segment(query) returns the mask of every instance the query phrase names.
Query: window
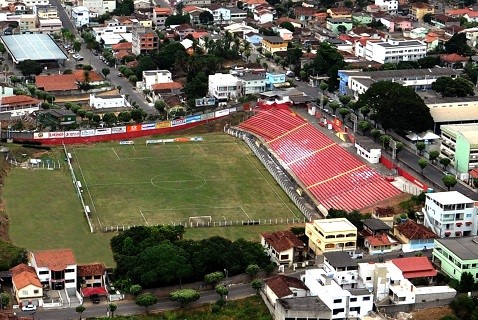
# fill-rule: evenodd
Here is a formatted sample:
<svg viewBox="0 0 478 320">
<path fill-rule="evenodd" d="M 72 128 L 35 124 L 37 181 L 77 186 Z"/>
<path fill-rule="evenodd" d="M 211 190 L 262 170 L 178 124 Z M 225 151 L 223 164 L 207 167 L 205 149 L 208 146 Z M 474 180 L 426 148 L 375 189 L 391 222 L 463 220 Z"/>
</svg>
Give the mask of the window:
<svg viewBox="0 0 478 320">
<path fill-rule="evenodd" d="M 371 281 L 372 278 L 370 277 L 366 277 L 366 281 Z"/>
<path fill-rule="evenodd" d="M 351 298 L 350 297 L 350 302 L 356 302 L 357 300 L 357 298 L 355 297 Z"/>
<path fill-rule="evenodd" d="M 49 271 L 39 271 L 39 274 L 42 275 L 48 275 L 49 273 Z"/>
<path fill-rule="evenodd" d="M 101 275 L 96 275 L 95 274 L 94 279 L 101 279 Z"/>
<path fill-rule="evenodd" d="M 335 299 L 334 298 L 333 303 L 341 303 L 342 301 L 342 299 Z"/>
<path fill-rule="evenodd" d="M 39 292 L 38 288 L 37 290 L 36 288 L 34 291 L 34 294 L 38 294 Z"/>
<path fill-rule="evenodd" d="M 370 296 L 365 296 L 367 297 L 363 297 L 363 301 L 370 301 Z"/>
<path fill-rule="evenodd" d="M 75 271 L 74 269 L 70 268 L 68 269 L 67 270 L 66 268 L 65 273 L 71 273 Z"/>
<path fill-rule="evenodd" d="M 336 314 L 342 313 L 344 312 L 344 308 L 341 308 L 337 309 L 333 309 L 333 315 L 338 315 Z"/>
<path fill-rule="evenodd" d="M 73 279 L 67 279 L 66 278 L 65 283 L 73 283 L 76 281 Z"/>
</svg>

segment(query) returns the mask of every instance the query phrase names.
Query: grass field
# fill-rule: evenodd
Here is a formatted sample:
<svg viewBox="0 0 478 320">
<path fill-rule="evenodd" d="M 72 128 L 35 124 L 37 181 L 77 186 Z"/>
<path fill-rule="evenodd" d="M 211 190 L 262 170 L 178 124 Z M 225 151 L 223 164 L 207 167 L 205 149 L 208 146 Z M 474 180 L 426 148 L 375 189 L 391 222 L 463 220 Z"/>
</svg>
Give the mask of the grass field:
<svg viewBox="0 0 478 320">
<path fill-rule="evenodd" d="M 120 145 L 116 143 L 97 144 L 83 147 L 69 147 L 68 151 L 73 154 L 73 163 L 77 177 L 82 182 L 85 202 L 89 205 L 96 223 L 103 227 L 120 226 L 188 223 L 191 217 L 210 216 L 212 221 L 230 221 L 299 218 L 301 214 L 243 142 L 223 134 L 203 135 L 205 141 L 192 143 L 176 143 L 147 146 L 138 142 L 134 145 Z M 208 219 L 193 219 L 193 221 L 205 221 Z"/>
</svg>

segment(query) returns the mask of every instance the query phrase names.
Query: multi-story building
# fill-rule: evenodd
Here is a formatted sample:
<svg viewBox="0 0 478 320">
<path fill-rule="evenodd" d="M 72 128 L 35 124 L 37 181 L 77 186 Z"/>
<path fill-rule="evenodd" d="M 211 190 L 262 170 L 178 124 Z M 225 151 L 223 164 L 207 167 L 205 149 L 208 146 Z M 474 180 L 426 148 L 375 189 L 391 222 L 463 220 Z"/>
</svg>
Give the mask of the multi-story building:
<svg viewBox="0 0 478 320">
<path fill-rule="evenodd" d="M 151 1 L 149 0 L 134 0 L 134 8 L 135 12 L 140 11 L 149 10 L 151 7 Z"/>
<path fill-rule="evenodd" d="M 55 6 L 49 5 L 45 5 L 47 6 L 35 6 L 34 9 L 39 19 L 58 19 L 58 8 Z"/>
<path fill-rule="evenodd" d="M 242 90 L 241 86 L 241 82 L 236 76 L 229 74 L 225 74 L 217 73 L 213 75 L 209 75 L 208 80 L 208 92 L 210 96 L 215 98 L 219 103 L 223 103 L 228 101 L 229 99 L 234 98 L 239 96 Z"/>
<path fill-rule="evenodd" d="M 37 99 L 27 95 L 15 95 L 13 96 L 7 96 L 0 98 L 0 114 L 8 114 L 12 117 L 21 117 L 32 113 L 39 110 L 41 105 L 41 101 Z"/>
<path fill-rule="evenodd" d="M 352 289 L 357 288 L 358 280 L 358 265 L 357 261 L 352 258 L 347 252 L 339 251 L 329 252 L 324 253 L 324 260 L 323 269 L 328 273 L 332 275 L 334 280 L 344 289 Z"/>
<path fill-rule="evenodd" d="M 143 86 L 142 84 L 143 89 L 146 89 L 151 90 L 151 89 L 154 84 L 161 83 L 168 83 L 173 81 L 172 78 L 172 73 L 168 70 L 146 70 L 148 71 L 143 71 Z"/>
<path fill-rule="evenodd" d="M 141 27 L 133 28 L 132 37 L 132 52 L 136 55 L 143 54 L 153 50 L 157 50 L 159 43 L 159 39 L 157 34 L 154 30 Z"/>
<path fill-rule="evenodd" d="M 38 17 L 34 14 L 21 14 L 19 17 L 19 21 L 20 33 L 24 34 L 29 33 L 36 33 L 38 32 L 37 23 Z"/>
<path fill-rule="evenodd" d="M 43 285 L 55 290 L 61 290 L 69 288 L 74 288 L 76 291 L 77 285 L 77 265 L 75 257 L 73 253 L 70 249 L 62 249 L 58 250 L 51 250 L 30 252 L 29 257 L 29 263 L 35 270 L 40 281 Z"/>
<path fill-rule="evenodd" d="M 357 228 L 345 218 L 337 218 L 335 219 L 329 219 L 313 220 L 312 222 L 306 223 L 306 229 L 305 227 L 306 235 L 309 240 L 308 246 L 310 252 L 316 255 L 332 251 L 343 251 L 352 252 L 356 250 L 357 238 Z"/>
<path fill-rule="evenodd" d="M 286 51 L 288 46 L 288 42 L 278 36 L 264 36 L 262 40 L 262 48 L 264 52 L 269 52 L 270 54 L 274 54 L 275 52 Z"/>
<path fill-rule="evenodd" d="M 286 81 L 286 77 L 285 73 L 273 72 L 267 72 L 266 75 L 266 89 L 269 90 L 273 90 L 280 87 L 284 85 Z"/>
<path fill-rule="evenodd" d="M 63 25 L 60 19 L 39 19 L 38 22 L 38 31 L 41 33 L 55 33 L 60 32 L 60 31 L 63 27 Z"/>
<path fill-rule="evenodd" d="M 265 294 L 272 306 L 275 306 L 277 300 L 282 298 L 299 297 L 306 297 L 309 291 L 306 285 L 302 281 L 297 278 L 289 276 L 281 275 L 277 275 L 269 278 L 265 281 L 265 286 L 264 290 Z"/>
<path fill-rule="evenodd" d="M 423 21 L 423 16 L 427 14 L 434 14 L 434 6 L 427 3 L 421 2 L 417 2 L 410 5 L 410 16 L 415 20 L 419 21 Z"/>
<path fill-rule="evenodd" d="M 289 230 L 284 231 L 266 232 L 261 233 L 261 243 L 267 253 L 273 262 L 274 262 L 278 265 L 287 265 L 289 266 L 296 262 L 304 260 L 305 244 L 293 233 Z"/>
<path fill-rule="evenodd" d="M 398 10 L 398 0 L 375 0 L 375 5 L 378 5 L 382 9 L 389 12 L 391 14 L 396 14 Z"/>
<path fill-rule="evenodd" d="M 21 2 L 23 3 L 29 8 L 33 8 L 35 6 L 44 6 L 49 5 L 49 0 L 25 0 Z"/>
<path fill-rule="evenodd" d="M 165 24 L 166 19 L 172 14 L 172 12 L 170 8 L 167 8 L 155 7 L 153 11 L 153 22 L 155 26 L 159 28 L 163 28 Z"/>
<path fill-rule="evenodd" d="M 468 172 L 472 169 L 478 167 L 478 124 L 457 124 L 453 125 L 444 125 L 440 126 L 441 132 L 440 156 L 448 158 L 451 162 L 450 163 L 455 169 L 464 179 L 468 179 Z"/>
<path fill-rule="evenodd" d="M 17 303 L 23 305 L 28 304 L 32 304 L 38 306 L 42 306 L 43 302 L 43 288 L 37 275 L 34 268 L 25 264 L 20 264 L 10 269 L 12 277 L 12 287 Z"/>
<path fill-rule="evenodd" d="M 89 10 L 87 7 L 81 6 L 76 6 L 78 7 L 73 7 L 71 13 L 72 19 L 74 23 L 75 27 L 81 28 L 84 24 L 85 25 L 89 24 Z"/>
<path fill-rule="evenodd" d="M 424 217 L 424 225 L 428 227 L 441 238 L 448 237 L 472 236 L 477 234 L 477 216 L 476 212 L 475 201 L 469 198 L 457 191 L 449 191 L 447 192 L 427 193 L 426 198 L 425 205 L 422 210 Z"/>
<path fill-rule="evenodd" d="M 385 63 L 397 63 L 403 61 L 416 61 L 426 56 L 426 52 L 427 46 L 425 42 L 417 40 L 395 40 L 389 39 L 387 42 L 383 41 L 381 42 L 367 41 L 366 45 L 365 54 L 366 60 L 373 61 L 384 64 Z"/>
<path fill-rule="evenodd" d="M 353 26 L 353 23 L 352 18 L 328 18 L 326 22 L 326 28 L 332 31 L 333 33 L 338 34 L 345 33 L 351 30 Z"/>
<path fill-rule="evenodd" d="M 242 94 L 245 95 L 260 93 L 266 91 L 267 81 L 266 77 L 262 75 L 258 74 L 246 74 L 239 79 L 242 81 Z"/>
<path fill-rule="evenodd" d="M 114 0 L 78 0 L 78 6 L 82 6 L 87 7 L 90 11 L 91 12 L 97 14 L 95 15 L 100 15 L 104 14 L 108 12 L 113 12 L 116 8 L 116 1 Z"/>
<path fill-rule="evenodd" d="M 471 273 L 475 279 L 478 275 L 478 239 L 475 237 L 462 237 L 464 238 L 444 239 L 436 239 L 435 242 L 432 258 L 435 264 L 439 266 L 440 270 L 452 278 L 460 282 L 461 276 L 464 272 Z"/>
</svg>

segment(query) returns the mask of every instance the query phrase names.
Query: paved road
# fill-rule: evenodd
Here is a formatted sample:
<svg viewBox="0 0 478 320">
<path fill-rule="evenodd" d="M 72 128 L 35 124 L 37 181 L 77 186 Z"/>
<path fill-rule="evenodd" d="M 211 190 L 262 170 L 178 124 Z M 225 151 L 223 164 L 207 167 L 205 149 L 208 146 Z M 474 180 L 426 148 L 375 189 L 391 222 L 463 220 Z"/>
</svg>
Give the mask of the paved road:
<svg viewBox="0 0 478 320">
<path fill-rule="evenodd" d="M 53 309 L 47 310 L 39 309 L 34 315 L 34 320 L 54 320 L 77 319 L 78 315 L 73 308 L 65 308 L 61 309 Z M 255 294 L 255 289 L 254 291 L 249 283 L 245 284 L 233 285 L 229 287 L 229 293 L 228 300 L 234 300 L 244 298 Z M 82 314 L 82 318 L 97 316 L 106 316 L 108 303 L 102 300 L 100 304 L 95 305 L 87 301 L 84 305 L 86 309 Z M 115 314 L 120 315 L 129 315 L 133 314 L 144 313 L 145 309 L 136 305 L 133 301 L 121 301 L 117 303 L 118 308 Z M 167 298 L 161 298 L 157 304 L 150 308 L 150 311 L 158 311 L 175 309 L 179 308 L 179 304 L 171 301 Z M 213 302 L 217 301 L 219 297 L 213 290 L 201 292 L 201 297 L 198 301 L 191 303 L 191 307 Z M 22 316 L 27 316 L 31 315 L 31 312 L 16 311 L 17 315 Z"/>
</svg>

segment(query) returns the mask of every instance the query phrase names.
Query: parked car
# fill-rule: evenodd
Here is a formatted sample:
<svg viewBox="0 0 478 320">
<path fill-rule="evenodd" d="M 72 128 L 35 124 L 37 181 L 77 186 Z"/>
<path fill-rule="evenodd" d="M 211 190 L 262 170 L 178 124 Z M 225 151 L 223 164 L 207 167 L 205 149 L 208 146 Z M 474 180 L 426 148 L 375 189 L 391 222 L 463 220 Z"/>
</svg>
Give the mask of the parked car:
<svg viewBox="0 0 478 320">
<path fill-rule="evenodd" d="M 36 309 L 36 305 L 29 304 L 27 305 L 22 306 L 22 311 L 35 311 Z"/>
<path fill-rule="evenodd" d="M 94 294 L 90 296 L 90 298 L 93 304 L 99 304 L 100 302 L 100 296 L 96 294 Z"/>
</svg>

